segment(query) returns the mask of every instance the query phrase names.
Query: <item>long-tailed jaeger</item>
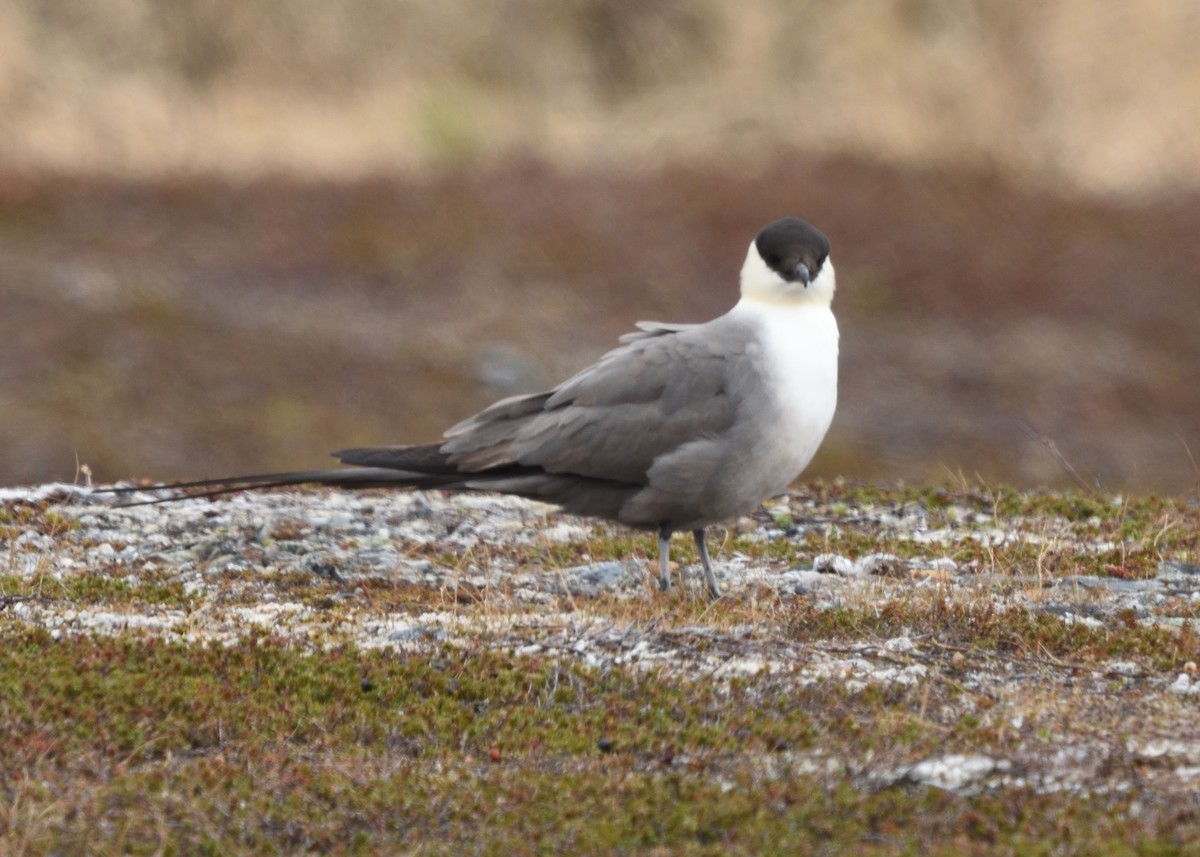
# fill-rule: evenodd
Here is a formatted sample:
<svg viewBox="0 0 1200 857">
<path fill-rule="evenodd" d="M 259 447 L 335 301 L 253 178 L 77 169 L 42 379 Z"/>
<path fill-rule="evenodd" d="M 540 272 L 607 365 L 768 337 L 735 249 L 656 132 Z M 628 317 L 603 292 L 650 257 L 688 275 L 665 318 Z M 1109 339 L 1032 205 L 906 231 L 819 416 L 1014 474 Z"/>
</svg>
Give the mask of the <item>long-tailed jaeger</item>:
<svg viewBox="0 0 1200 857">
<path fill-rule="evenodd" d="M 693 533 L 710 595 L 720 595 L 705 541 L 706 527 L 750 513 L 764 500 L 783 491 L 808 465 L 829 428 L 836 406 L 838 331 L 831 307 L 836 281 L 826 236 L 804 221 L 790 216 L 764 227 L 750 245 L 740 276 L 740 299 L 726 314 L 702 324 L 637 323 L 638 331 L 621 337 L 621 345 L 549 391 L 503 399 L 446 431 L 441 441 L 425 444 L 345 449 L 334 453 L 344 468 L 229 477 L 163 486 L 180 491 L 170 499 L 307 483 L 353 488 L 382 487 L 500 492 L 554 504 L 571 514 L 607 519 L 659 534 L 660 587 L 669 589 L 668 542 L 673 531 Z M 146 488 L 112 488 L 121 494 Z"/>
</svg>

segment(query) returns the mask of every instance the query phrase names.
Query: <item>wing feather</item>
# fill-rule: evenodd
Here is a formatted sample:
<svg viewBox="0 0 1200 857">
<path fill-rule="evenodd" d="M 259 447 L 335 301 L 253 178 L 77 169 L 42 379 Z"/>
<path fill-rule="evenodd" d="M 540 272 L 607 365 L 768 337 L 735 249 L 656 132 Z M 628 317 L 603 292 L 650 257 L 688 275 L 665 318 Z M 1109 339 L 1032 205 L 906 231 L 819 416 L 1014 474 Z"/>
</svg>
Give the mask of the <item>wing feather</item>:
<svg viewBox="0 0 1200 857">
<path fill-rule="evenodd" d="M 440 449 L 461 472 L 476 472 L 513 465 L 537 467 L 554 474 L 570 474 L 637 485 L 646 485 L 647 472 L 657 458 L 697 439 L 717 436 L 728 430 L 736 418 L 737 404 L 728 396 L 728 378 L 744 370 L 746 336 L 724 318 L 704 325 L 653 325 L 652 331 L 607 353 L 596 363 L 548 392 L 503 400 L 451 429 Z"/>
</svg>

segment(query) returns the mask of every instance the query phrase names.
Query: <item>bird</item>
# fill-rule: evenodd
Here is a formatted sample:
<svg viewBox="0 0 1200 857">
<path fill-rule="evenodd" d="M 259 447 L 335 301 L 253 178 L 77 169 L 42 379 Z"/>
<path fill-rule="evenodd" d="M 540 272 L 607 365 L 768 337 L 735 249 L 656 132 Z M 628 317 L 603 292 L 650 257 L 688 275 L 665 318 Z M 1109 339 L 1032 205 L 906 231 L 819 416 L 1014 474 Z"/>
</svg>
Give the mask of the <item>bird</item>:
<svg viewBox="0 0 1200 857">
<path fill-rule="evenodd" d="M 729 311 L 705 323 L 636 322 L 635 331 L 619 338 L 619 346 L 548 391 L 506 397 L 444 431 L 442 439 L 431 443 L 342 449 L 333 453 L 343 468 L 258 474 L 151 486 L 174 489 L 168 500 L 309 483 L 353 489 L 383 487 L 503 493 L 545 502 L 573 515 L 605 519 L 658 535 L 659 588 L 669 590 L 669 540 L 675 532 L 692 532 L 708 593 L 714 600 L 722 595 L 705 542 L 708 528 L 753 512 L 764 500 L 781 493 L 807 467 L 828 431 L 836 409 L 839 330 L 831 306 L 836 286 L 829 239 L 800 217 L 785 217 L 762 228 L 750 243 L 740 274 L 740 297 Z M 123 486 L 109 491 L 126 494 L 146 488 Z"/>
</svg>

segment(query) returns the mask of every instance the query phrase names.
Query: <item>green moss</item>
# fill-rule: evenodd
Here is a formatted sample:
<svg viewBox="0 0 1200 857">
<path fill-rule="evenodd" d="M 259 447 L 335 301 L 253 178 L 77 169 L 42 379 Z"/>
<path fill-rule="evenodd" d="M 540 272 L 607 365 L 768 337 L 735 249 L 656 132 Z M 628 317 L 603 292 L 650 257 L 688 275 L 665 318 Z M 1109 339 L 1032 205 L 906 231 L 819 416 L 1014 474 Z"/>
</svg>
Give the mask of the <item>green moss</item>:
<svg viewBox="0 0 1200 857">
<path fill-rule="evenodd" d="M 853 759 L 866 752 L 895 762 L 996 740 L 976 714 L 952 719 L 953 737 L 918 713 L 932 691 L 935 704 L 943 698 L 941 688 L 869 687 L 855 694 L 830 681 L 799 689 L 784 676 L 729 681 L 684 680 L 450 647 L 420 658 L 345 647 L 310 653 L 254 635 L 231 647 L 198 647 L 148 640 L 68 638 L 8 630 L 0 657 L 0 687 L 6 688 L 0 764 L 22 783 L 29 850 L 150 853 L 167 837 L 173 851 L 265 853 L 299 848 L 346 854 L 419 844 L 428 853 L 452 853 L 481 845 L 505 853 L 600 852 L 670 846 L 676 853 L 764 853 L 849 843 L 890 842 L 913 854 L 939 842 L 979 843 L 1034 853 L 1064 815 L 1088 831 L 1084 840 L 1101 847 L 1108 837 L 1129 835 L 1119 801 L 1080 804 L 1074 797 L 1001 794 L 966 800 L 926 789 L 857 789 L 844 778 L 820 776 L 797 758 Z M 996 648 L 1010 648 L 1032 629 L 1046 637 L 1041 623 L 1026 618 L 995 637 Z M 839 626 L 864 633 L 871 619 L 828 611 Z M 1071 630 L 1061 648 L 1078 653 L 1096 638 Z M 71 798 L 60 785 L 86 773 L 93 787 Z M 980 625 L 963 615 L 957 634 Z"/>
<path fill-rule="evenodd" d="M 185 593 L 183 585 L 177 581 L 156 580 L 139 575 L 136 580 L 123 568 L 61 575 L 39 574 L 30 576 L 0 575 L 0 596 L 30 597 L 79 605 L 133 606 L 146 605 L 177 607 L 188 610 L 192 601 Z"/>
</svg>

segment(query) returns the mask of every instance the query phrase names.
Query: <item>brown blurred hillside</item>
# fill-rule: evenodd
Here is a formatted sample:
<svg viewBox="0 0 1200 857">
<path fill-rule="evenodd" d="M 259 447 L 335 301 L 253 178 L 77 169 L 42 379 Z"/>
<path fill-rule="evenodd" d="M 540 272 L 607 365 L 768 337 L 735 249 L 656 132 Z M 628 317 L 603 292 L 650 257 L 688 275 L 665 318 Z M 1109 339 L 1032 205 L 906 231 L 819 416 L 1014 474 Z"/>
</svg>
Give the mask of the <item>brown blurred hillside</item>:
<svg viewBox="0 0 1200 857">
<path fill-rule="evenodd" d="M 1137 6 L 1109 0 L 1006 4 L 925 0 L 722 4 L 593 0 L 425 3 L 375 0 L 330 4 L 219 0 L 13 1 L 0 12 L 0 483 L 74 477 L 76 456 L 102 479 L 191 477 L 322 464 L 330 448 L 426 439 L 495 397 L 547 385 L 596 357 L 637 319 L 700 321 L 729 307 L 747 242 L 770 218 L 799 213 L 833 239 L 844 357 L 839 415 L 813 472 L 868 478 L 945 479 L 978 475 L 1030 485 L 1072 478 L 1026 427 L 1049 438 L 1084 481 L 1110 488 L 1194 489 L 1200 448 L 1200 336 L 1200 136 L 1192 112 L 1200 91 L 1196 7 L 1182 0 Z"/>
<path fill-rule="evenodd" d="M 1048 435 L 1090 483 L 1187 489 L 1197 480 L 1184 444 L 1199 448 L 1200 388 L 1193 379 L 1200 360 L 1200 243 L 1193 240 L 1200 198 L 1163 203 L 1078 202 L 1018 189 L 989 177 L 909 173 L 853 162 L 794 159 L 767 177 L 746 180 L 679 169 L 638 176 L 561 174 L 537 164 L 450 174 L 437 179 L 326 183 L 193 181 L 151 187 L 76 180 L 6 186 L 0 194 L 0 333 L 9 356 L 0 372 L 4 403 L 2 460 L 6 481 L 72 477 L 76 453 L 103 478 L 143 475 L 161 478 L 314 465 L 341 446 L 427 438 L 497 396 L 539 388 L 596 357 L 638 318 L 702 321 L 732 305 L 745 246 L 765 219 L 802 210 L 832 235 L 840 286 L 835 304 L 843 332 L 842 403 L 816 473 L 940 480 L 957 473 L 1033 483 L 1067 481 L 1051 455 L 1021 429 L 1024 423 Z"/>
</svg>

